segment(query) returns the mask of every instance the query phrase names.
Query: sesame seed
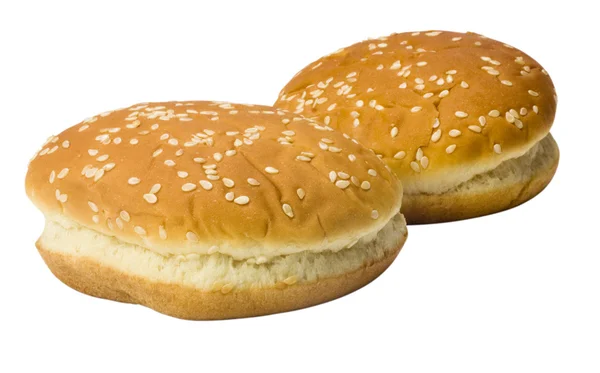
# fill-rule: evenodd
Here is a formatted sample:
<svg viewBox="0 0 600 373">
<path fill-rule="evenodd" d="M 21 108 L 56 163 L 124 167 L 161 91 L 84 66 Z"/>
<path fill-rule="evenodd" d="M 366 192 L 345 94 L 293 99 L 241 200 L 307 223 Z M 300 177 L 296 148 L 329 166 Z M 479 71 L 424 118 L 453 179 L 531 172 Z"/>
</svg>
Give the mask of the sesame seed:
<svg viewBox="0 0 600 373">
<path fill-rule="evenodd" d="M 360 189 L 366 190 L 370 190 L 371 186 L 370 182 L 368 181 L 363 181 L 360 186 L 362 188 Z"/>
<path fill-rule="evenodd" d="M 155 194 L 159 192 L 161 188 L 161 184 L 155 184 L 151 187 L 150 192 L 151 194 Z"/>
<path fill-rule="evenodd" d="M 444 84 L 445 80 L 443 78 L 439 78 L 436 82 L 437 85 L 440 86 Z"/>
<path fill-rule="evenodd" d="M 517 119 L 516 118 L 514 123 L 515 125 L 518 129 L 522 129 L 523 128 L 523 124 L 521 120 Z"/>
<path fill-rule="evenodd" d="M 524 107 L 523 106 L 520 110 L 520 115 L 525 116 L 528 112 L 528 110 Z"/>
<path fill-rule="evenodd" d="M 461 118 L 465 118 L 469 115 L 465 112 L 461 111 L 456 111 L 455 114 L 456 117 Z"/>
<path fill-rule="evenodd" d="M 302 200 L 304 199 L 306 193 L 305 192 L 302 188 L 298 188 L 296 191 L 297 194 L 299 199 Z"/>
<path fill-rule="evenodd" d="M 339 148 L 334 146 L 330 146 L 327 150 L 328 150 L 333 153 L 339 153 L 343 150 Z"/>
<path fill-rule="evenodd" d="M 145 199 L 148 203 L 153 204 L 157 202 L 157 198 L 155 194 L 148 193 L 143 195 L 144 201 Z"/>
<path fill-rule="evenodd" d="M 416 172 L 420 172 L 420 168 L 418 163 L 414 161 L 413 160 L 410 164 L 411 168 Z"/>
<path fill-rule="evenodd" d="M 236 154 L 237 152 L 236 150 L 232 149 L 231 150 L 227 150 L 225 153 L 226 156 L 232 156 Z"/>
<path fill-rule="evenodd" d="M 337 173 L 338 177 L 339 177 L 344 180 L 346 180 L 350 178 L 350 175 L 344 172 L 341 172 L 341 171 Z"/>
<path fill-rule="evenodd" d="M 285 214 L 289 217 L 292 218 L 294 217 L 294 214 L 292 208 L 289 204 L 285 204 L 285 202 L 282 206 L 282 209 Z"/>
<path fill-rule="evenodd" d="M 147 233 L 145 229 L 139 226 L 135 226 L 134 228 L 134 232 L 138 234 L 139 235 L 146 235 L 146 233 Z"/>
<path fill-rule="evenodd" d="M 425 169 L 427 168 L 429 164 L 429 160 L 427 156 L 423 156 L 420 160 L 421 168 L 422 166 L 424 170 Z"/>
<path fill-rule="evenodd" d="M 501 80 L 501 83 L 508 86 L 512 86 L 514 84 L 511 81 L 507 80 Z"/>
<path fill-rule="evenodd" d="M 245 196 L 240 196 L 234 199 L 234 203 L 235 203 L 239 205 L 245 205 L 249 203 L 249 197 Z"/>
<path fill-rule="evenodd" d="M 184 178 L 188 177 L 188 173 L 185 171 L 177 171 L 177 173 L 178 177 L 183 178 Z"/>
<path fill-rule="evenodd" d="M 273 167 L 269 166 L 268 165 L 265 169 L 266 172 L 270 174 L 278 174 L 279 172 L 279 170 Z"/>
<path fill-rule="evenodd" d="M 539 92 L 538 94 L 537 92 L 532 90 L 528 90 L 528 93 L 532 96 L 536 97 L 539 96 Z"/>
<path fill-rule="evenodd" d="M 429 92 L 425 94 L 424 93 L 423 98 L 427 98 L 425 99 L 432 97 L 434 94 L 430 92 Z"/>
<path fill-rule="evenodd" d="M 505 115 L 505 119 L 510 123 L 514 123 L 515 119 L 515 118 L 510 112 L 506 112 Z"/>
<path fill-rule="evenodd" d="M 400 151 L 396 153 L 393 157 L 395 159 L 401 159 L 405 158 L 406 154 L 406 152 L 404 151 Z"/>
<path fill-rule="evenodd" d="M 140 183 L 140 179 L 136 177 L 130 177 L 128 180 L 128 184 L 131 185 L 136 185 Z"/>
<path fill-rule="evenodd" d="M 461 131 L 456 129 L 453 129 L 449 131 L 449 136 L 452 137 L 456 137 L 460 136 L 462 132 Z"/>
<path fill-rule="evenodd" d="M 491 117 L 498 117 L 500 116 L 500 112 L 499 111 L 494 109 L 495 110 L 492 110 L 487 114 Z"/>
<path fill-rule="evenodd" d="M 200 180 L 199 183 L 203 189 L 204 189 L 208 191 L 212 189 L 213 187 L 212 183 L 206 180 Z"/>
<path fill-rule="evenodd" d="M 98 150 L 96 149 L 88 149 L 88 154 L 91 156 L 96 156 L 98 154 Z"/>
<path fill-rule="evenodd" d="M 123 222 L 121 218 L 119 217 L 118 216 L 115 220 L 116 224 L 117 224 L 118 228 L 122 230 L 123 228 Z"/>
<path fill-rule="evenodd" d="M 440 92 L 438 96 L 439 98 L 443 98 L 447 96 L 448 96 L 449 92 L 448 90 L 444 90 Z"/>
<path fill-rule="evenodd" d="M 467 89 L 465 88 L 469 88 L 468 82 L 467 84 L 465 81 L 461 81 L 460 85 L 461 87 Z"/>
<path fill-rule="evenodd" d="M 435 118 L 432 128 L 433 127 L 434 129 L 439 127 L 440 123 L 439 118 Z"/>
<path fill-rule="evenodd" d="M 70 146 L 70 142 L 68 140 L 64 140 L 66 141 L 63 141 L 62 146 L 64 148 L 69 148 Z"/>
<path fill-rule="evenodd" d="M 335 171 L 330 171 L 329 174 L 329 178 L 332 183 L 336 181 L 337 175 Z"/>
<path fill-rule="evenodd" d="M 335 184 L 338 188 L 343 189 L 347 188 L 350 184 L 350 182 L 346 180 L 339 180 L 335 182 Z"/>
<path fill-rule="evenodd" d="M 207 161 L 203 158 L 197 157 L 192 160 L 196 163 L 202 164 L 206 162 Z"/>
<path fill-rule="evenodd" d="M 134 138 L 129 141 L 129 142 L 131 145 L 135 145 L 139 143 L 140 142 L 136 139 Z"/>
<path fill-rule="evenodd" d="M 398 134 L 398 128 L 396 127 L 392 127 L 391 131 L 390 132 L 392 138 L 396 137 Z"/>
<path fill-rule="evenodd" d="M 417 62 L 416 65 L 416 66 L 421 67 L 426 66 L 427 64 L 427 62 L 425 61 L 419 61 L 421 62 Z"/>
<path fill-rule="evenodd" d="M 99 215 L 93 215 L 92 217 L 92 221 L 97 224 L 100 222 L 100 218 Z"/>
<path fill-rule="evenodd" d="M 78 130 L 78 132 L 81 132 L 89 128 L 89 125 L 85 124 L 81 126 Z"/>
<path fill-rule="evenodd" d="M 532 109 L 534 112 L 534 113 L 538 114 L 539 110 L 537 106 L 535 105 L 533 105 Z"/>
<path fill-rule="evenodd" d="M 377 210 L 372 210 L 371 214 L 371 218 L 373 219 L 377 219 L 379 216 L 379 214 Z"/>
<path fill-rule="evenodd" d="M 481 133 L 481 127 L 480 127 L 476 125 L 469 125 L 468 128 L 470 130 L 477 133 Z"/>
<path fill-rule="evenodd" d="M 217 152 L 213 154 L 213 159 L 214 159 L 218 162 L 219 162 L 223 159 L 223 155 L 222 154 Z"/>
<path fill-rule="evenodd" d="M 188 231 L 187 233 L 186 231 L 186 236 L 187 240 L 194 242 L 196 242 L 198 241 L 198 237 L 194 232 Z"/>
<path fill-rule="evenodd" d="M 411 112 L 414 113 L 418 112 L 422 110 L 422 107 L 418 106 L 415 106 L 411 108 Z"/>
<path fill-rule="evenodd" d="M 486 125 L 487 121 L 486 123 L 486 118 L 484 116 L 480 116 L 478 119 L 479 122 L 482 127 Z"/>
<path fill-rule="evenodd" d="M 56 174 L 54 170 L 52 170 L 49 176 L 49 183 L 52 184 L 55 180 Z"/>
<path fill-rule="evenodd" d="M 244 143 L 239 139 L 236 139 L 234 142 L 234 146 L 239 147 Z"/>
<path fill-rule="evenodd" d="M 223 178 L 222 180 L 224 185 L 229 188 L 231 188 L 235 185 L 234 181 L 228 178 Z"/>
<path fill-rule="evenodd" d="M 162 225 L 161 224 L 158 228 L 159 233 L 159 237 L 163 240 L 165 240 L 167 237 L 167 233 L 164 226 Z"/>
<path fill-rule="evenodd" d="M 104 175 L 105 171 L 104 169 L 98 169 L 95 173 L 94 178 L 95 183 L 97 181 Z"/>
<path fill-rule="evenodd" d="M 248 184 L 252 185 L 253 186 L 259 186 L 260 184 L 261 183 L 256 180 L 257 179 L 252 178 L 248 178 L 247 180 Z"/>
<path fill-rule="evenodd" d="M 437 129 L 432 135 L 431 137 L 431 141 L 436 142 L 441 138 L 441 133 L 442 135 L 441 129 Z"/>
<path fill-rule="evenodd" d="M 353 184 L 358 187 L 359 185 L 360 187 L 360 182 L 358 178 L 355 176 L 351 176 L 350 181 L 351 179 L 352 184 Z"/>
<path fill-rule="evenodd" d="M 419 160 L 423 157 L 424 153 L 423 155 L 423 150 L 419 147 L 416 152 L 416 159 Z"/>
<path fill-rule="evenodd" d="M 377 175 L 377 171 L 373 169 L 369 169 L 367 173 L 371 176 L 376 177 Z"/>
<path fill-rule="evenodd" d="M 164 164 L 170 167 L 175 166 L 176 163 L 172 160 L 166 160 L 165 159 Z"/>
<path fill-rule="evenodd" d="M 225 199 L 230 202 L 234 200 L 235 196 L 233 192 L 227 192 L 225 195 Z"/>
<path fill-rule="evenodd" d="M 96 204 L 91 201 L 88 201 L 88 205 L 92 211 L 97 213 L 98 211 L 99 213 L 99 209 Z"/>
<path fill-rule="evenodd" d="M 336 103 L 334 103 L 330 105 L 329 106 L 327 109 L 327 111 L 331 111 L 335 109 L 336 105 Z"/>
<path fill-rule="evenodd" d="M 348 158 L 351 162 L 354 162 L 356 160 L 356 156 L 354 154 L 350 154 L 349 153 Z"/>
<path fill-rule="evenodd" d="M 407 87 L 407 83 L 405 82 L 401 84 L 400 84 L 398 88 L 403 89 L 405 89 Z"/>
<path fill-rule="evenodd" d="M 113 169 L 115 167 L 115 163 L 108 163 L 104 165 L 103 168 L 105 171 L 109 171 Z"/>
<path fill-rule="evenodd" d="M 493 149 L 495 153 L 500 154 L 502 151 L 501 145 L 499 144 L 494 144 Z"/>
<path fill-rule="evenodd" d="M 446 153 L 450 154 L 454 152 L 457 146 L 455 145 L 457 144 L 453 144 L 449 145 L 446 149 Z"/>
<path fill-rule="evenodd" d="M 196 185 L 192 183 L 186 183 L 182 185 L 181 189 L 185 192 L 191 191 L 195 189 L 196 189 Z"/>
<path fill-rule="evenodd" d="M 163 150 L 160 147 L 159 149 L 155 150 L 152 155 L 154 157 L 156 157 L 161 154 Z"/>
</svg>

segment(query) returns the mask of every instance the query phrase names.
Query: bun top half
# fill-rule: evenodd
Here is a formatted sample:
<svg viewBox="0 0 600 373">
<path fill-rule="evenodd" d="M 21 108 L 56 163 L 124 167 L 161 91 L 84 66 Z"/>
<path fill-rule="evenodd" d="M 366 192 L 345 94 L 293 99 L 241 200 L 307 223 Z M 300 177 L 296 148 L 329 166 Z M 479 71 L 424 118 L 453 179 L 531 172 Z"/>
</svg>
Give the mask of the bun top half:
<svg viewBox="0 0 600 373">
<path fill-rule="evenodd" d="M 516 48 L 477 34 L 440 31 L 427 31 L 395 34 L 377 39 L 364 41 L 339 50 L 310 64 L 301 71 L 284 87 L 275 105 L 320 122 L 353 136 L 383 159 L 402 180 L 406 193 L 436 193 L 445 191 L 481 173 L 497 167 L 503 161 L 520 156 L 547 135 L 554 120 L 557 100 L 553 83 L 543 67 L 529 56 Z"/>
<path fill-rule="evenodd" d="M 213 102 L 164 102 L 142 104 L 94 116 L 50 138 L 30 163 L 26 178 L 26 190 L 29 197 L 50 219 L 69 220 L 126 242 L 140 245 L 162 254 L 208 254 L 220 252 L 238 259 L 268 257 L 303 251 L 339 250 L 381 229 L 400 209 L 402 187 L 398 180 L 374 154 L 341 133 L 294 114 L 269 107 Z"/>
</svg>

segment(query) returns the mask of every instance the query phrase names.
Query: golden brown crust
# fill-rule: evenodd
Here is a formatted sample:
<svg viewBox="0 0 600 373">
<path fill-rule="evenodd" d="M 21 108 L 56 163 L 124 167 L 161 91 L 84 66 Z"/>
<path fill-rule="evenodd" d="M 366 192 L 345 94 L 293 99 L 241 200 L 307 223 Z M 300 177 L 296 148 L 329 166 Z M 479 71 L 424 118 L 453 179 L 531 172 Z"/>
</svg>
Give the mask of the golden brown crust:
<svg viewBox="0 0 600 373">
<path fill-rule="evenodd" d="M 496 167 L 503 161 L 520 156 L 548 133 L 555 117 L 556 99 L 553 83 L 541 65 L 520 50 L 473 33 L 429 32 L 403 33 L 357 43 L 311 63 L 292 79 L 282 91 L 276 106 L 318 120 L 352 136 L 381 156 L 402 181 L 406 193 L 439 193 L 444 192 L 476 175 Z"/>
<path fill-rule="evenodd" d="M 467 219 L 491 214 L 515 207 L 531 199 L 541 192 L 551 181 L 556 171 L 559 161 L 559 153 L 557 145 L 548 134 L 554 148 L 551 161 L 545 163 L 543 167 L 534 170 L 528 179 L 524 180 L 520 179 L 516 182 L 509 181 L 496 183 L 493 188 L 479 189 L 471 191 L 466 188 L 457 188 L 442 194 L 405 194 L 402 206 L 402 212 L 411 224 L 422 224 L 446 222 Z"/>
<path fill-rule="evenodd" d="M 338 250 L 365 235 L 380 230 L 399 210 L 402 192 L 401 184 L 376 156 L 340 133 L 290 113 L 269 107 L 224 103 L 196 101 L 141 104 L 95 116 L 50 138 L 30 164 L 26 180 L 27 195 L 47 215 L 62 215 L 97 231 L 163 254 L 176 254 L 220 252 L 240 259 L 266 257 L 320 248 Z"/>
<path fill-rule="evenodd" d="M 47 250 L 38 241 L 36 245 L 42 257 L 54 275 L 64 283 L 77 291 L 97 297 L 123 302 L 141 304 L 164 314 L 184 319 L 197 320 L 210 320 L 249 317 L 284 312 L 309 307 L 341 297 L 362 287 L 378 277 L 393 261 L 400 251 L 402 244 L 395 250 L 390 251 L 383 259 L 373 263 L 367 263 L 360 269 L 338 277 L 322 279 L 316 282 L 288 285 L 281 283 L 274 288 L 241 290 L 228 293 L 206 291 L 176 284 L 169 284 L 150 281 L 142 277 L 130 275 L 92 260 Z"/>
</svg>

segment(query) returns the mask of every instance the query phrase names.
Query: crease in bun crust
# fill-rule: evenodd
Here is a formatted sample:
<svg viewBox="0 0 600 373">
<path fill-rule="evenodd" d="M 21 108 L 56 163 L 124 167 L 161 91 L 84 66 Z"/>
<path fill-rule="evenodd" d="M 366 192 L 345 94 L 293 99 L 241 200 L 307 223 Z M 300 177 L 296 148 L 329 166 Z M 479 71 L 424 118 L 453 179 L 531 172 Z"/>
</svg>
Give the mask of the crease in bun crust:
<svg viewBox="0 0 600 373">
<path fill-rule="evenodd" d="M 406 239 L 405 221 L 400 213 L 403 186 L 374 154 L 347 135 L 287 111 L 261 106 L 199 101 L 187 102 L 146 103 L 94 116 L 56 136 L 50 137 L 30 163 L 25 185 L 28 196 L 46 217 L 46 227 L 36 246 L 53 273 L 67 285 L 93 296 L 145 305 L 168 315 L 190 319 L 219 319 L 261 315 L 306 307 L 340 297 L 370 282 L 391 264 Z"/>
<path fill-rule="evenodd" d="M 555 116 L 557 100 L 554 86 L 548 74 L 537 61 L 514 47 L 478 34 L 441 31 L 425 31 L 395 34 L 361 42 L 339 50 L 310 64 L 293 77 L 281 92 L 275 106 L 318 121 L 353 136 L 363 145 L 373 150 L 394 172 L 401 179 L 406 194 L 410 196 L 443 195 L 476 177 L 490 172 L 507 161 L 521 157 L 548 135 Z M 450 205 L 445 201 L 422 198 L 414 199 L 411 209 L 404 205 L 408 223 L 438 222 L 478 216 L 512 207 L 509 199 L 493 204 L 498 210 L 487 209 L 488 202 L 483 194 L 469 202 L 480 206 Z M 558 159 L 557 151 L 554 160 L 543 173 L 548 183 L 547 173 L 554 173 Z M 529 183 L 536 185 L 537 191 L 526 194 L 531 198 L 543 189 L 543 183 Z M 435 203 L 436 207 L 425 204 L 416 206 L 417 202 Z M 469 215 L 456 209 L 467 209 Z"/>
</svg>

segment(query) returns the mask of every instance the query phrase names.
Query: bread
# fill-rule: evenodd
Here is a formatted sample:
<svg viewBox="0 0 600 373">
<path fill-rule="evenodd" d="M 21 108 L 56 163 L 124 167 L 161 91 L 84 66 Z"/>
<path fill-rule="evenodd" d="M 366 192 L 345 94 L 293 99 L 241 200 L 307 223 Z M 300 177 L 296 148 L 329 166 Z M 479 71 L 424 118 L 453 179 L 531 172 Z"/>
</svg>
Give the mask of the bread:
<svg viewBox="0 0 600 373">
<path fill-rule="evenodd" d="M 170 315 L 190 319 L 215 319 L 243 317 L 286 311 L 327 301 L 359 288 L 378 276 L 392 261 L 404 243 L 407 228 L 400 212 L 402 185 L 376 156 L 341 133 L 290 113 L 268 107 L 211 102 L 168 102 L 142 104 L 94 116 L 48 140 L 31 162 L 26 177 L 26 193 L 46 217 L 46 226 L 36 246 L 53 273 L 68 285 L 87 294 L 125 302 L 138 303 Z"/>
<path fill-rule="evenodd" d="M 489 185 L 489 190 L 475 195 L 462 193 L 480 178 L 489 178 L 504 162 L 527 161 L 526 153 L 547 137 L 555 116 L 557 98 L 552 81 L 545 70 L 533 59 L 518 49 L 474 33 L 428 31 L 396 34 L 374 40 L 367 40 L 339 50 L 310 64 L 296 75 L 282 90 L 275 106 L 318 121 L 355 137 L 360 143 L 374 151 L 402 181 L 405 193 L 403 211 L 409 223 L 425 223 L 463 219 L 499 211 L 523 202 L 539 193 L 551 179 L 558 162 L 558 150 L 554 145 L 550 161 L 541 162 L 545 168 L 538 170 L 544 178 L 522 180 L 519 174 L 509 176 L 520 181 L 516 184 L 502 178 Z M 522 196 L 513 201 L 514 193 L 503 193 L 508 188 Z"/>
</svg>

